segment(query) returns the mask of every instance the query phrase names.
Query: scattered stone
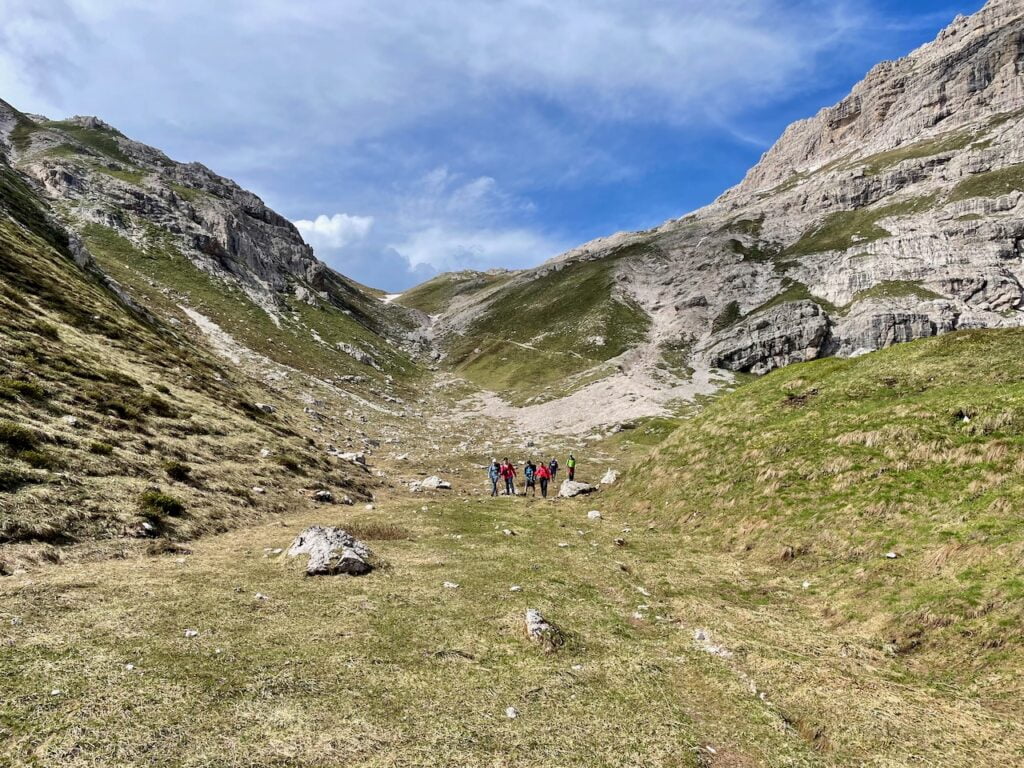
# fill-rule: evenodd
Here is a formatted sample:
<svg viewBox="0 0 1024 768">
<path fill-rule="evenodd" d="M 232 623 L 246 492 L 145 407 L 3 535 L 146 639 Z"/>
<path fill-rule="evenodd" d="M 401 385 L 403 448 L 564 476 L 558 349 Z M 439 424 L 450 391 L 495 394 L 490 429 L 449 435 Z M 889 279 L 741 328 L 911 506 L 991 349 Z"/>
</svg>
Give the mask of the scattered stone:
<svg viewBox="0 0 1024 768">
<path fill-rule="evenodd" d="M 811 582 L 805 580 L 802 584 L 802 588 L 805 590 L 809 589 L 811 586 Z"/>
<path fill-rule="evenodd" d="M 250 489 L 253 493 L 261 495 L 267 493 L 264 487 L 258 486 L 254 486 Z"/>
<path fill-rule="evenodd" d="M 308 555 L 309 559 L 306 570 L 307 576 L 345 574 L 354 576 L 366 574 L 374 568 L 370 562 L 373 554 L 365 544 L 342 529 L 317 525 L 309 527 L 297 536 L 288 550 L 288 557 Z"/>
<path fill-rule="evenodd" d="M 452 488 L 450 483 L 436 476 L 431 476 L 421 482 L 420 484 L 422 488 L 432 490 L 448 490 Z"/>
<path fill-rule="evenodd" d="M 264 403 L 255 403 L 255 407 L 264 413 L 268 414 L 272 414 L 276 413 L 276 407 L 272 405 Z"/>
<path fill-rule="evenodd" d="M 352 498 L 346 495 L 342 499 L 340 503 L 345 506 L 354 506 L 355 502 Z"/>
<path fill-rule="evenodd" d="M 514 585 L 512 586 L 511 586 L 509 591 L 512 592 L 521 592 L 523 588 L 519 585 Z"/>
<path fill-rule="evenodd" d="M 617 482 L 620 475 L 618 471 L 610 469 L 604 474 L 599 484 L 606 485 L 611 485 Z"/>
<path fill-rule="evenodd" d="M 557 544 L 559 548 L 565 548 L 569 547 L 569 543 L 565 542 L 561 542 Z"/>
<path fill-rule="evenodd" d="M 502 533 L 506 536 L 516 536 L 516 534 L 513 530 L 509 529 L 504 529 Z"/>
<path fill-rule="evenodd" d="M 368 511 L 373 511 L 375 508 L 374 504 L 370 503 L 369 503 L 365 505 L 365 509 Z"/>
<path fill-rule="evenodd" d="M 614 544 L 619 547 L 623 547 L 627 544 L 624 538 L 619 537 L 614 539 Z"/>
<path fill-rule="evenodd" d="M 199 632 L 193 629 L 186 629 L 184 632 L 184 637 L 188 639 L 194 638 L 198 636 Z"/>
<path fill-rule="evenodd" d="M 345 452 L 336 454 L 339 459 L 355 464 L 366 466 L 366 458 L 363 453 L 355 452 Z"/>
<path fill-rule="evenodd" d="M 135 668 L 134 664 L 128 663 L 124 665 L 124 669 L 129 672 L 134 670 Z"/>
<path fill-rule="evenodd" d="M 442 586 L 447 589 L 459 589 L 459 584 L 452 582 L 448 581 L 444 581 Z"/>
<path fill-rule="evenodd" d="M 271 451 L 266 448 L 264 448 L 260 450 L 259 455 L 261 458 L 267 458 L 271 455 Z"/>
<path fill-rule="evenodd" d="M 900 555 L 894 551 L 890 551 L 884 556 L 888 559 L 896 559 L 900 557 Z"/>
<path fill-rule="evenodd" d="M 565 644 L 565 635 L 558 627 L 551 623 L 536 609 L 527 609 L 525 613 L 525 623 L 526 633 L 529 639 L 537 643 L 547 652 L 553 652 Z"/>
<path fill-rule="evenodd" d="M 564 498 L 571 498 L 580 495 L 589 494 L 599 490 L 594 486 L 583 482 L 564 480 L 559 491 L 558 496 Z"/>
<path fill-rule="evenodd" d="M 73 428 L 78 426 L 79 422 L 78 418 L 72 415 L 68 415 L 63 417 L 62 417 L 61 421 L 68 426 Z"/>
<path fill-rule="evenodd" d="M 518 717 L 519 711 L 514 707 L 509 706 L 505 711 L 506 717 L 510 719 L 514 719 Z"/>
<path fill-rule="evenodd" d="M 60 696 L 63 692 L 59 689 L 52 689 L 50 693 L 51 696 Z"/>
<path fill-rule="evenodd" d="M 333 494 L 329 491 L 325 490 L 319 490 L 314 493 L 314 500 L 318 502 L 325 503 L 334 503 L 334 498 Z"/>
<path fill-rule="evenodd" d="M 725 658 L 729 658 L 733 655 L 731 651 L 725 647 L 713 642 L 710 630 L 700 628 L 694 631 L 694 640 L 696 645 L 702 650 L 710 654 Z"/>
<path fill-rule="evenodd" d="M 570 668 L 574 671 L 580 671 L 583 669 L 583 665 L 579 664 L 575 664 Z"/>
<path fill-rule="evenodd" d="M 265 601 L 270 600 L 268 596 L 258 592 L 254 595 L 254 599 L 258 601 Z"/>
<path fill-rule="evenodd" d="M 590 510 L 587 514 L 588 519 L 593 520 L 598 520 L 602 519 L 602 515 L 600 511 L 594 510 Z"/>
</svg>

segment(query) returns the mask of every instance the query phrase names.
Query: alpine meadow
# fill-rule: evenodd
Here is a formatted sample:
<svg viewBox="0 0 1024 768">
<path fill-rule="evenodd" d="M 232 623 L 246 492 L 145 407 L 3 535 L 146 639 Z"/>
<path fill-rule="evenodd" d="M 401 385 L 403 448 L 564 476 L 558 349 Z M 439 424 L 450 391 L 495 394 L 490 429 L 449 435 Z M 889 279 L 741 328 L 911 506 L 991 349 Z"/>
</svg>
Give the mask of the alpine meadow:
<svg viewBox="0 0 1024 768">
<path fill-rule="evenodd" d="M 440 130 L 425 105 L 456 113 L 456 96 L 483 112 L 501 98 L 555 154 L 644 119 L 648 130 L 585 152 L 614 185 L 634 183 L 599 164 L 626 145 L 656 144 L 641 112 L 657 100 L 624 74 L 626 110 L 572 79 L 603 58 L 580 59 L 611 32 L 582 20 L 550 71 L 525 48 L 506 61 L 502 35 L 542 35 L 553 4 L 502 0 L 489 8 L 429 3 L 405 15 L 347 0 L 331 10 L 271 1 L 241 8 L 131 9 L 121 0 L 1 1 L 0 63 L 22 57 L 33 76 L 0 76 L 0 83 L 36 82 L 74 69 L 76 88 L 22 87 L 0 114 L 0 766 L 371 766 L 1024 767 L 1024 2 L 910 4 L 886 28 L 928 24 L 932 41 L 874 66 L 840 101 L 788 126 L 743 178 L 709 204 L 648 229 L 617 232 L 564 251 L 570 229 L 528 230 L 546 203 L 553 219 L 571 219 L 568 158 L 545 204 L 446 166 L 413 196 L 394 171 L 464 142 L 465 165 L 511 158 L 529 175 L 551 156 L 521 151 L 507 126 L 467 117 Z M 227 67 L 218 104 L 167 89 L 167 112 L 138 105 L 137 129 L 190 136 L 216 166 L 245 168 L 289 213 L 198 162 L 180 162 L 96 116 L 40 116 L 38 104 L 80 104 L 116 49 L 132 51 L 123 87 L 162 69 L 159 19 L 178 13 L 195 31 L 174 67 L 202 89 L 202 62 L 187 57 L 217 34 L 200 20 L 239 17 L 238 37 L 217 58 L 258 46 L 260 24 L 299 47 L 257 52 L 267 71 Z M 698 43 L 673 37 L 676 17 L 705 34 L 761 9 L 781 27 L 795 14 L 846 20 L 847 3 L 764 0 L 714 9 L 650 0 L 617 17 L 653 25 L 648 62 Z M 300 105 L 317 84 L 275 79 L 310 63 L 343 79 L 309 114 Z M 321 61 L 315 30 L 291 26 L 309 10 L 330 36 L 350 17 L 363 23 Z M 33 56 L 32 30 L 71 13 L 84 58 L 61 36 Z M 365 202 L 361 215 L 303 216 L 338 189 Z M 252 129 L 222 144 L 202 138 L 250 108 Z M 329 110 L 360 97 L 373 107 L 366 119 L 331 122 Z M 284 120 L 297 145 L 279 153 L 257 138 Z M 599 223 L 622 198 L 599 205 L 600 190 L 577 198 Z M 397 258 L 415 279 L 370 287 Z M 854 46 L 849 19 L 815 45 Z M 263 75 L 273 117 L 244 96 Z M 325 176 L 305 180 L 296 155 L 302 144 Z M 836 50 L 774 75 L 798 81 Z M 421 78 L 405 56 L 422 44 L 430 53 Z M 385 54 L 364 54 L 382 29 L 394 34 Z M 440 28 L 459 17 L 465 52 Z M 392 77 L 410 79 L 420 96 L 388 89 Z M 109 23 L 110 43 L 82 30 Z M 458 70 L 454 95 L 438 83 Z M 494 81 L 503 65 L 523 79 Z M 657 130 L 692 130 L 665 118 Z M 128 29 L 147 33 L 124 49 Z M 365 131 L 346 145 L 335 134 Z"/>
</svg>

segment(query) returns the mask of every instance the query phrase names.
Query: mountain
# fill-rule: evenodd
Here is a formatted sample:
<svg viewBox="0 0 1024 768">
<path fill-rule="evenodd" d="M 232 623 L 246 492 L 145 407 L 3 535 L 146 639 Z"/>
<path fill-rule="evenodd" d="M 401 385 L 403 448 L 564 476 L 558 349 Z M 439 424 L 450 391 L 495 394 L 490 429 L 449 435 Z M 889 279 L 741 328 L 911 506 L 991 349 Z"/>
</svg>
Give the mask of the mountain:
<svg viewBox="0 0 1024 768">
<path fill-rule="evenodd" d="M 567 392 L 608 376 L 629 380 L 647 376 L 699 377 L 712 368 L 761 374 L 786 364 L 828 356 L 850 357 L 897 343 L 962 329 L 1016 326 L 1021 324 L 1024 226 L 1024 6 L 1009 0 L 991 0 L 978 14 L 956 19 L 936 40 L 900 60 L 878 64 L 844 101 L 790 127 L 745 179 L 710 206 L 646 232 L 622 233 L 583 245 L 538 268 L 515 274 L 498 287 L 452 303 L 437 321 L 438 335 L 448 334 L 449 364 L 483 386 L 497 386 L 514 399 L 529 397 L 521 383 L 540 368 L 558 367 L 554 392 Z"/>
<path fill-rule="evenodd" d="M 155 538 L 179 540 L 222 530 L 315 501 L 316 491 L 329 491 L 338 500 L 368 499 L 380 484 L 354 456 L 381 445 L 381 431 L 416 412 L 405 400 L 424 373 L 418 314 L 380 301 L 381 294 L 354 283 L 318 262 L 293 226 L 252 194 L 198 164 L 180 164 L 91 117 L 54 121 L 24 114 L 0 101 L 0 257 L 2 268 L 0 363 L 0 572 L 42 555 L 62 558 L 69 549 L 40 550 L 40 545 L 107 541 L 103 546 L 127 547 Z"/>
</svg>

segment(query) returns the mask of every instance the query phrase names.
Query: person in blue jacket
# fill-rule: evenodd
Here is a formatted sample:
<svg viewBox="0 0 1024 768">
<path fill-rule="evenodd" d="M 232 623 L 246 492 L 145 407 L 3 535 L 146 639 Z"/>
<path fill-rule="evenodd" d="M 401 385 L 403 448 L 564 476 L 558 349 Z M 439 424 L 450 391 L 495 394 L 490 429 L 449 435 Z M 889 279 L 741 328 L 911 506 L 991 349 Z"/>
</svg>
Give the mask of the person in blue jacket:
<svg viewBox="0 0 1024 768">
<path fill-rule="evenodd" d="M 492 496 L 499 496 L 498 485 L 499 480 L 501 477 L 501 472 L 500 467 L 496 459 L 493 459 L 488 471 L 488 476 L 492 484 Z"/>
</svg>

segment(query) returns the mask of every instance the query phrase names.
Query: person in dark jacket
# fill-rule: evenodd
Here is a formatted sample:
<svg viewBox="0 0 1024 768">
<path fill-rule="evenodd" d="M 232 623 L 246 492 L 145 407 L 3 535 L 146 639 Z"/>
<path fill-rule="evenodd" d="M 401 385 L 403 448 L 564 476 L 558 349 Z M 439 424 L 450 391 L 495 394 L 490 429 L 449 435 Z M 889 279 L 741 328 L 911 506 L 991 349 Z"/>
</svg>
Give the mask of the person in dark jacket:
<svg viewBox="0 0 1024 768">
<path fill-rule="evenodd" d="M 556 458 L 552 458 L 549 463 L 548 466 L 551 475 L 550 480 L 552 483 L 556 480 L 557 472 L 559 467 L 559 463 Z"/>
<path fill-rule="evenodd" d="M 524 494 L 532 491 L 532 495 L 536 497 L 536 478 L 537 466 L 529 459 L 524 466 L 525 490 Z"/>
</svg>

